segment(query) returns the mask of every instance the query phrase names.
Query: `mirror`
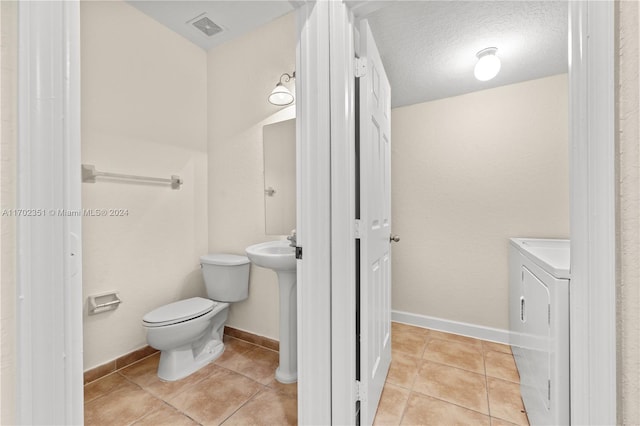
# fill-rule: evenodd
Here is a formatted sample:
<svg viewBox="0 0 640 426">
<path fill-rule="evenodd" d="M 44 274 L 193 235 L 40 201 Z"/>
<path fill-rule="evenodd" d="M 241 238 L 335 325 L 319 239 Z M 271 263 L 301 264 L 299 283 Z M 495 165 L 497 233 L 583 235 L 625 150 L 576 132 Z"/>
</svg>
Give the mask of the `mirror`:
<svg viewBox="0 0 640 426">
<path fill-rule="evenodd" d="M 270 235 L 288 235 L 296 226 L 296 162 L 295 119 L 291 119 L 263 126 L 264 186 L 265 212 L 265 234 Z"/>
</svg>

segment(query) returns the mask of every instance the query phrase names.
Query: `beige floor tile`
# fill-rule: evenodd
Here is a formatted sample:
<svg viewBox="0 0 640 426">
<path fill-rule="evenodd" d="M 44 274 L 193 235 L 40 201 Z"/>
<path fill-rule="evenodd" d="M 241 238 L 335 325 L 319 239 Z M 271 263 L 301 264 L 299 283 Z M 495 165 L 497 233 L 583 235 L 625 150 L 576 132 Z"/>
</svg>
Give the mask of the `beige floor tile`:
<svg viewBox="0 0 640 426">
<path fill-rule="evenodd" d="M 233 356 L 219 363 L 219 365 L 248 377 L 262 384 L 267 385 L 274 379 L 276 370 L 279 364 L 279 353 L 260 347 L 255 346 L 252 350 L 241 353 L 237 353 Z"/>
<path fill-rule="evenodd" d="M 226 351 L 218 360 L 181 381 L 163 382 L 156 377 L 159 353 L 85 386 L 85 422 L 89 425 L 135 424 L 146 425 L 243 424 L 295 424 L 297 419 L 297 384 L 282 384 L 273 379 L 278 363 L 278 353 L 225 335 Z M 375 421 L 379 425 L 412 424 L 489 424 L 489 417 L 482 414 L 492 413 L 491 426 L 506 426 L 516 424 L 528 424 L 520 396 L 517 374 L 509 346 L 392 322 L 393 358 Z M 488 377 L 474 372 L 484 373 L 485 366 Z M 175 408 L 160 400 L 169 401 Z M 487 406 L 487 380 L 489 385 Z M 481 359 L 482 370 L 477 364 Z"/>
<path fill-rule="evenodd" d="M 86 403 L 91 401 L 110 392 L 124 388 L 135 388 L 137 387 L 118 373 L 112 373 L 104 377 L 88 384 L 84 386 L 84 402 Z"/>
<path fill-rule="evenodd" d="M 484 352 L 488 352 L 491 351 L 512 354 L 511 347 L 508 345 L 494 342 L 486 341 L 482 341 L 482 344 Z"/>
<path fill-rule="evenodd" d="M 222 424 L 227 425 L 297 425 L 297 399 L 293 396 L 278 392 L 271 389 L 265 389 L 244 405 L 227 420 Z"/>
<path fill-rule="evenodd" d="M 278 392 L 283 393 L 287 395 L 297 397 L 297 383 L 284 384 L 279 382 L 274 378 L 266 385 L 270 388 Z"/>
<path fill-rule="evenodd" d="M 152 394 L 166 401 L 207 377 L 211 371 L 213 364 L 210 364 L 182 379 L 169 382 L 160 380 L 157 375 L 157 371 L 160 355 L 158 353 L 131 365 L 119 371 L 126 378 L 135 383 Z"/>
<path fill-rule="evenodd" d="M 214 362 L 221 365 L 228 361 L 230 358 L 234 358 L 238 354 L 240 354 L 248 352 L 256 348 L 258 346 L 244 341 L 225 335 L 224 338 L 225 349 L 222 355 Z"/>
<path fill-rule="evenodd" d="M 157 378 L 157 369 L 160 356 L 160 352 L 157 353 L 130 365 L 120 370 L 119 373 L 138 384 L 142 382 L 150 381 L 150 377 L 154 374 Z"/>
<path fill-rule="evenodd" d="M 394 351 L 392 355 L 392 359 L 386 381 L 393 384 L 407 388 L 411 388 L 415 379 L 418 369 L 422 361 L 418 358 L 407 355 L 401 352 Z"/>
<path fill-rule="evenodd" d="M 418 372 L 413 388 L 414 391 L 459 405 L 466 408 L 485 414 L 489 414 L 487 403 L 487 394 L 485 376 L 480 374 L 424 360 Z"/>
<path fill-rule="evenodd" d="M 396 331 L 392 331 L 392 348 L 393 352 L 400 352 L 413 357 L 421 358 L 427 341 L 427 334 L 411 331 L 404 330 Z"/>
<path fill-rule="evenodd" d="M 519 384 L 490 377 L 487 377 L 489 397 L 490 413 L 492 417 L 496 417 L 520 425 L 528 425 L 528 420 L 524 410 L 520 393 L 520 388 Z"/>
<path fill-rule="evenodd" d="M 134 423 L 135 426 L 198 426 L 197 422 L 185 415 L 181 413 L 174 408 L 166 404 Z"/>
<path fill-rule="evenodd" d="M 425 359 L 471 371 L 482 374 L 486 373 L 485 372 L 482 350 L 476 345 L 458 342 L 452 340 L 430 339 L 427 344 L 423 357 Z"/>
<path fill-rule="evenodd" d="M 518 426 L 513 423 L 494 417 L 491 417 L 491 426 Z"/>
<path fill-rule="evenodd" d="M 101 397 L 95 399 L 85 404 L 84 420 L 86 425 L 100 425 L 129 424 L 141 418 L 145 415 L 162 407 L 164 403 L 147 392 L 137 387 L 126 387 L 121 389 L 113 391 Z"/>
<path fill-rule="evenodd" d="M 428 329 L 410 325 L 396 322 L 392 322 L 392 333 L 398 333 L 407 332 L 417 334 L 426 337 L 429 332 Z"/>
<path fill-rule="evenodd" d="M 487 377 L 488 376 L 494 377 L 514 382 L 519 383 L 519 374 L 512 354 L 508 353 L 503 353 L 490 351 L 485 353 L 485 364 Z"/>
<path fill-rule="evenodd" d="M 428 337 L 430 339 L 438 339 L 457 342 L 472 345 L 482 349 L 482 340 L 460 335 L 449 333 L 432 330 L 430 329 Z"/>
<path fill-rule="evenodd" d="M 399 425 L 410 394 L 409 390 L 389 383 L 385 383 L 374 421 L 374 425 L 388 425 L 392 426 Z"/>
<path fill-rule="evenodd" d="M 401 424 L 406 425 L 446 425 L 450 426 L 457 425 L 490 425 L 490 418 L 478 412 L 436 399 L 420 395 L 413 393 L 410 398 Z"/>
<path fill-rule="evenodd" d="M 232 414 L 264 387 L 258 383 L 244 376 L 214 365 L 211 374 L 205 379 L 190 387 L 188 392 L 183 392 L 172 398 L 168 402 L 182 412 L 198 422 L 204 424 L 219 424 Z"/>
</svg>

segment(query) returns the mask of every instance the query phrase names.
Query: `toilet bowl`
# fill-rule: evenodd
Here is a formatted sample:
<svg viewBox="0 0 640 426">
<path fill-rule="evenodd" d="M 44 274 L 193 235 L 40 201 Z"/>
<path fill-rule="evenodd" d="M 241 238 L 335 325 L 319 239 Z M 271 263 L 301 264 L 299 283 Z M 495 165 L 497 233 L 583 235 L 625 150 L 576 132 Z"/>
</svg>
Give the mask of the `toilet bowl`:
<svg viewBox="0 0 640 426">
<path fill-rule="evenodd" d="M 248 294 L 249 259 L 244 256 L 224 254 L 210 254 L 200 258 L 208 298 L 195 297 L 178 301 L 159 307 L 143 316 L 143 326 L 146 330 L 148 344 L 161 351 L 158 373 L 159 378 L 166 381 L 174 381 L 188 376 L 220 356 L 224 350 L 223 338 L 224 326 L 228 317 L 229 303 L 246 299 Z"/>
</svg>

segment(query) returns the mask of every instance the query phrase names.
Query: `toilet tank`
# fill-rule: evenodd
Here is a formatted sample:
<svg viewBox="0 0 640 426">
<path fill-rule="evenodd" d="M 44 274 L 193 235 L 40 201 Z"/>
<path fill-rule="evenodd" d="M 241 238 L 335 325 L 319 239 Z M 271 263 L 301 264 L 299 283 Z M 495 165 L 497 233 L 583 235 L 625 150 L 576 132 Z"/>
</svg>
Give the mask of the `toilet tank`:
<svg viewBox="0 0 640 426">
<path fill-rule="evenodd" d="M 219 253 L 221 254 L 208 254 L 200 257 L 201 267 L 208 297 L 213 300 L 224 302 L 234 302 L 246 299 L 248 295 L 250 260 L 245 256 Z"/>
</svg>

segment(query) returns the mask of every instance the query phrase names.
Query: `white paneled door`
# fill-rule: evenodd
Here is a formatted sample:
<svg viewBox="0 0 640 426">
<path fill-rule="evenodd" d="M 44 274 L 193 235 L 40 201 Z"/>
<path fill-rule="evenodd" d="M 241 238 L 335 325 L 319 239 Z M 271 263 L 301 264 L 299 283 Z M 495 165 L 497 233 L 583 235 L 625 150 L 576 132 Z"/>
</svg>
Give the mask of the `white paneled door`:
<svg viewBox="0 0 640 426">
<path fill-rule="evenodd" d="M 369 425 L 373 422 L 391 360 L 391 261 L 390 257 L 391 215 L 390 180 L 390 85 L 367 21 L 363 20 L 360 27 L 359 94 L 359 165 L 360 223 L 359 227 L 360 249 L 360 310 L 360 420 L 362 425 Z"/>
</svg>

